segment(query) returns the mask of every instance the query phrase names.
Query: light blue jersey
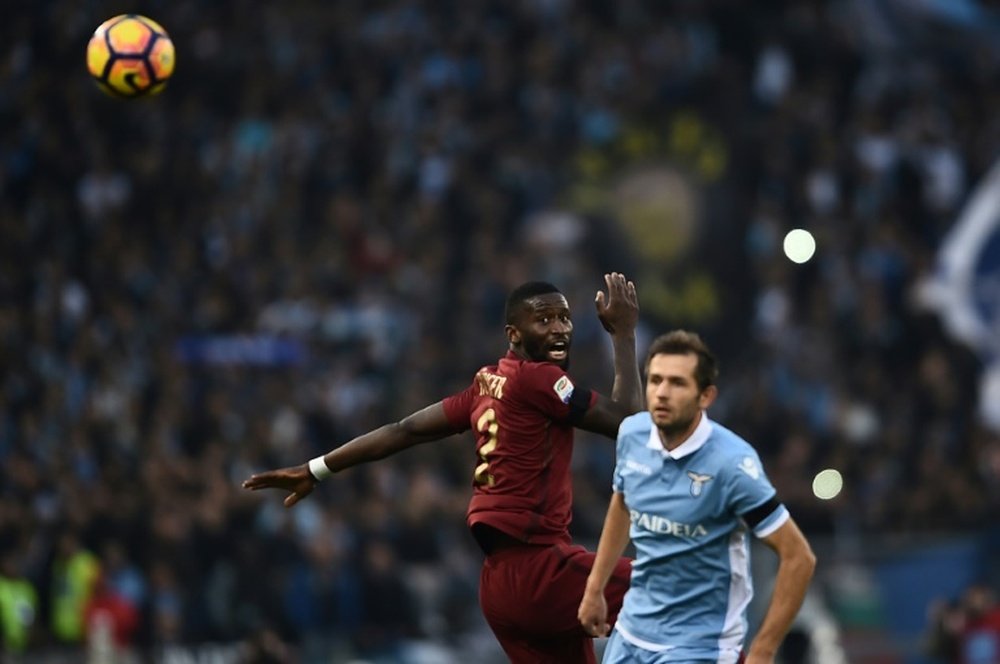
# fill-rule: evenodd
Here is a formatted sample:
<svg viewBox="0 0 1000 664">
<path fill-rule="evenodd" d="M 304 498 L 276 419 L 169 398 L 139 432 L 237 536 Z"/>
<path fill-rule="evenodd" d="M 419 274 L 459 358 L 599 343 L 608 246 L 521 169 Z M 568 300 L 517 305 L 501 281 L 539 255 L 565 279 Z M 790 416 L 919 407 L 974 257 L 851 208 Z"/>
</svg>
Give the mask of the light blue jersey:
<svg viewBox="0 0 1000 664">
<path fill-rule="evenodd" d="M 757 453 L 745 440 L 703 415 L 693 435 L 671 452 L 665 451 L 648 411 L 628 417 L 619 428 L 613 490 L 622 494 L 631 518 L 630 536 L 636 550 L 630 585 L 615 627 L 625 641 L 657 654 L 655 662 L 711 661 L 726 664 L 737 662 L 747 632 L 746 609 L 752 595 L 749 558 L 748 524 L 754 524 L 752 532 L 760 538 L 769 535 L 790 519 L 787 510 L 775 500 L 775 490 L 765 475 Z"/>
</svg>

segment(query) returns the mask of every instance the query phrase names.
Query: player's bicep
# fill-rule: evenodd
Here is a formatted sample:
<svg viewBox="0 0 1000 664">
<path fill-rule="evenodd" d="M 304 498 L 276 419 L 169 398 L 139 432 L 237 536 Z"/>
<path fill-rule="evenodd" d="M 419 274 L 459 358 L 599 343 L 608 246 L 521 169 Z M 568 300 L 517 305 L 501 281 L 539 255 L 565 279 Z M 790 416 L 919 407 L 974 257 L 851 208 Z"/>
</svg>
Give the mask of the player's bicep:
<svg viewBox="0 0 1000 664">
<path fill-rule="evenodd" d="M 471 415 L 474 404 L 475 382 L 463 391 L 452 395 L 429 407 L 440 406 L 441 412 L 428 413 L 427 416 L 435 419 L 425 424 L 428 426 L 438 426 L 442 424 L 438 418 L 443 414 L 444 418 L 451 424 L 454 433 L 464 431 L 470 428 Z"/>
<path fill-rule="evenodd" d="M 589 393 L 595 395 L 591 399 L 591 405 L 577 417 L 573 424 L 579 428 L 613 438 L 617 437 L 619 427 L 622 421 L 630 414 L 625 406 L 597 393 Z"/>
<path fill-rule="evenodd" d="M 469 427 L 453 422 L 446 411 L 444 402 L 440 401 L 411 414 L 399 422 L 400 427 L 408 437 L 432 440 L 461 432 Z"/>
<path fill-rule="evenodd" d="M 798 556 L 812 555 L 808 542 L 794 520 L 789 517 L 784 520 L 781 525 L 760 540 L 777 553 L 780 558 L 789 559 Z"/>
</svg>

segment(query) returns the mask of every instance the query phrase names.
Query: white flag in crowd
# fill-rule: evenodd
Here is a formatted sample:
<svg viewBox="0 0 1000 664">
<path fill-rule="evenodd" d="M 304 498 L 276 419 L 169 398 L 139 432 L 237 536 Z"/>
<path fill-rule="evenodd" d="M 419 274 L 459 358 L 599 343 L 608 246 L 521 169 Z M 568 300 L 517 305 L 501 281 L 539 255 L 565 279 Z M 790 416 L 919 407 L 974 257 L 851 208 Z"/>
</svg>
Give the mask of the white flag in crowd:
<svg viewBox="0 0 1000 664">
<path fill-rule="evenodd" d="M 918 288 L 918 299 L 941 315 L 948 333 L 977 351 L 984 361 L 985 369 L 981 379 L 980 412 L 985 425 L 1000 432 L 1000 160 L 998 160 L 976 188 L 939 250 L 935 273 Z"/>
</svg>

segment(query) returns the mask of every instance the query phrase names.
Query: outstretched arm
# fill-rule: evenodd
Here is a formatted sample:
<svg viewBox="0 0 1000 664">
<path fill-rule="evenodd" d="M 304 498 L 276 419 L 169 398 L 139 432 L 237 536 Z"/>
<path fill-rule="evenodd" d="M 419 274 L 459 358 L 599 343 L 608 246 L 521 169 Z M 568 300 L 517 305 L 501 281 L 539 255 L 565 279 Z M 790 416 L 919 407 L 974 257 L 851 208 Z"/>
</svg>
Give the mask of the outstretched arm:
<svg viewBox="0 0 1000 664">
<path fill-rule="evenodd" d="M 604 591 L 618 561 L 627 546 L 629 538 L 629 514 L 622 494 L 616 491 L 612 496 L 602 531 L 593 566 L 587 580 L 582 600 L 578 610 L 578 618 L 584 630 L 591 636 L 606 636 L 611 629 L 607 621 L 607 604 Z"/>
<path fill-rule="evenodd" d="M 381 459 L 418 444 L 438 440 L 458 432 L 447 419 L 442 402 L 437 402 L 418 411 L 395 423 L 388 424 L 354 439 L 325 455 L 324 461 L 332 473 L 360 464 Z"/>
<path fill-rule="evenodd" d="M 746 664 L 772 664 L 778 648 L 791 625 L 803 601 L 815 568 L 816 559 L 807 541 L 793 520 L 789 519 L 785 524 L 761 540 L 778 554 L 780 561 L 771 601 L 760 628 L 749 649 Z"/>
<path fill-rule="evenodd" d="M 602 290 L 597 293 L 595 301 L 598 316 L 604 328 L 611 336 L 613 347 L 615 376 L 610 400 L 600 397 L 595 405 L 582 418 L 579 426 L 584 429 L 606 435 L 612 438 L 617 436 L 618 427 L 624 418 L 643 409 L 643 388 L 637 364 L 635 331 L 639 312 L 636 286 L 619 273 L 605 274 L 607 297 Z"/>
<path fill-rule="evenodd" d="M 395 423 L 388 424 L 362 435 L 327 453 L 321 458 L 327 473 L 337 472 L 356 465 L 381 459 L 418 444 L 441 439 L 458 432 L 446 416 L 442 402 L 437 402 Z M 283 502 L 289 508 L 310 494 L 319 480 L 310 470 L 308 463 L 297 466 L 258 473 L 243 482 L 242 486 L 252 491 L 269 488 L 282 489 L 290 493 Z"/>
</svg>

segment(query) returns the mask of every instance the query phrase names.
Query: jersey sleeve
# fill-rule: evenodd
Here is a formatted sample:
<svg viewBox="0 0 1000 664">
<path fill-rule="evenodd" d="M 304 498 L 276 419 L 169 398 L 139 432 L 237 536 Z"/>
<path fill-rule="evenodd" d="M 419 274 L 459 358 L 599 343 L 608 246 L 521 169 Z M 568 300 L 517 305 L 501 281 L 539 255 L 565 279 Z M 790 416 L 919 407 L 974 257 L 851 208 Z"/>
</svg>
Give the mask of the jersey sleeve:
<svg viewBox="0 0 1000 664">
<path fill-rule="evenodd" d="M 586 388 L 576 386 L 565 372 L 554 364 L 539 363 L 531 365 L 530 370 L 523 374 L 527 394 L 533 404 L 547 416 L 556 421 L 575 423 L 596 402 L 597 394 Z"/>
<path fill-rule="evenodd" d="M 450 424 L 459 431 L 464 431 L 471 428 L 471 413 L 473 406 L 474 389 L 475 382 L 467 388 L 442 400 L 442 404 L 446 416 Z"/>
<path fill-rule="evenodd" d="M 750 448 L 743 454 L 734 458 L 730 461 L 727 504 L 730 509 L 744 520 L 756 537 L 765 537 L 776 530 L 789 519 L 787 508 L 776 499 L 776 491 L 764 472 L 763 467 L 757 454 Z"/>
</svg>

